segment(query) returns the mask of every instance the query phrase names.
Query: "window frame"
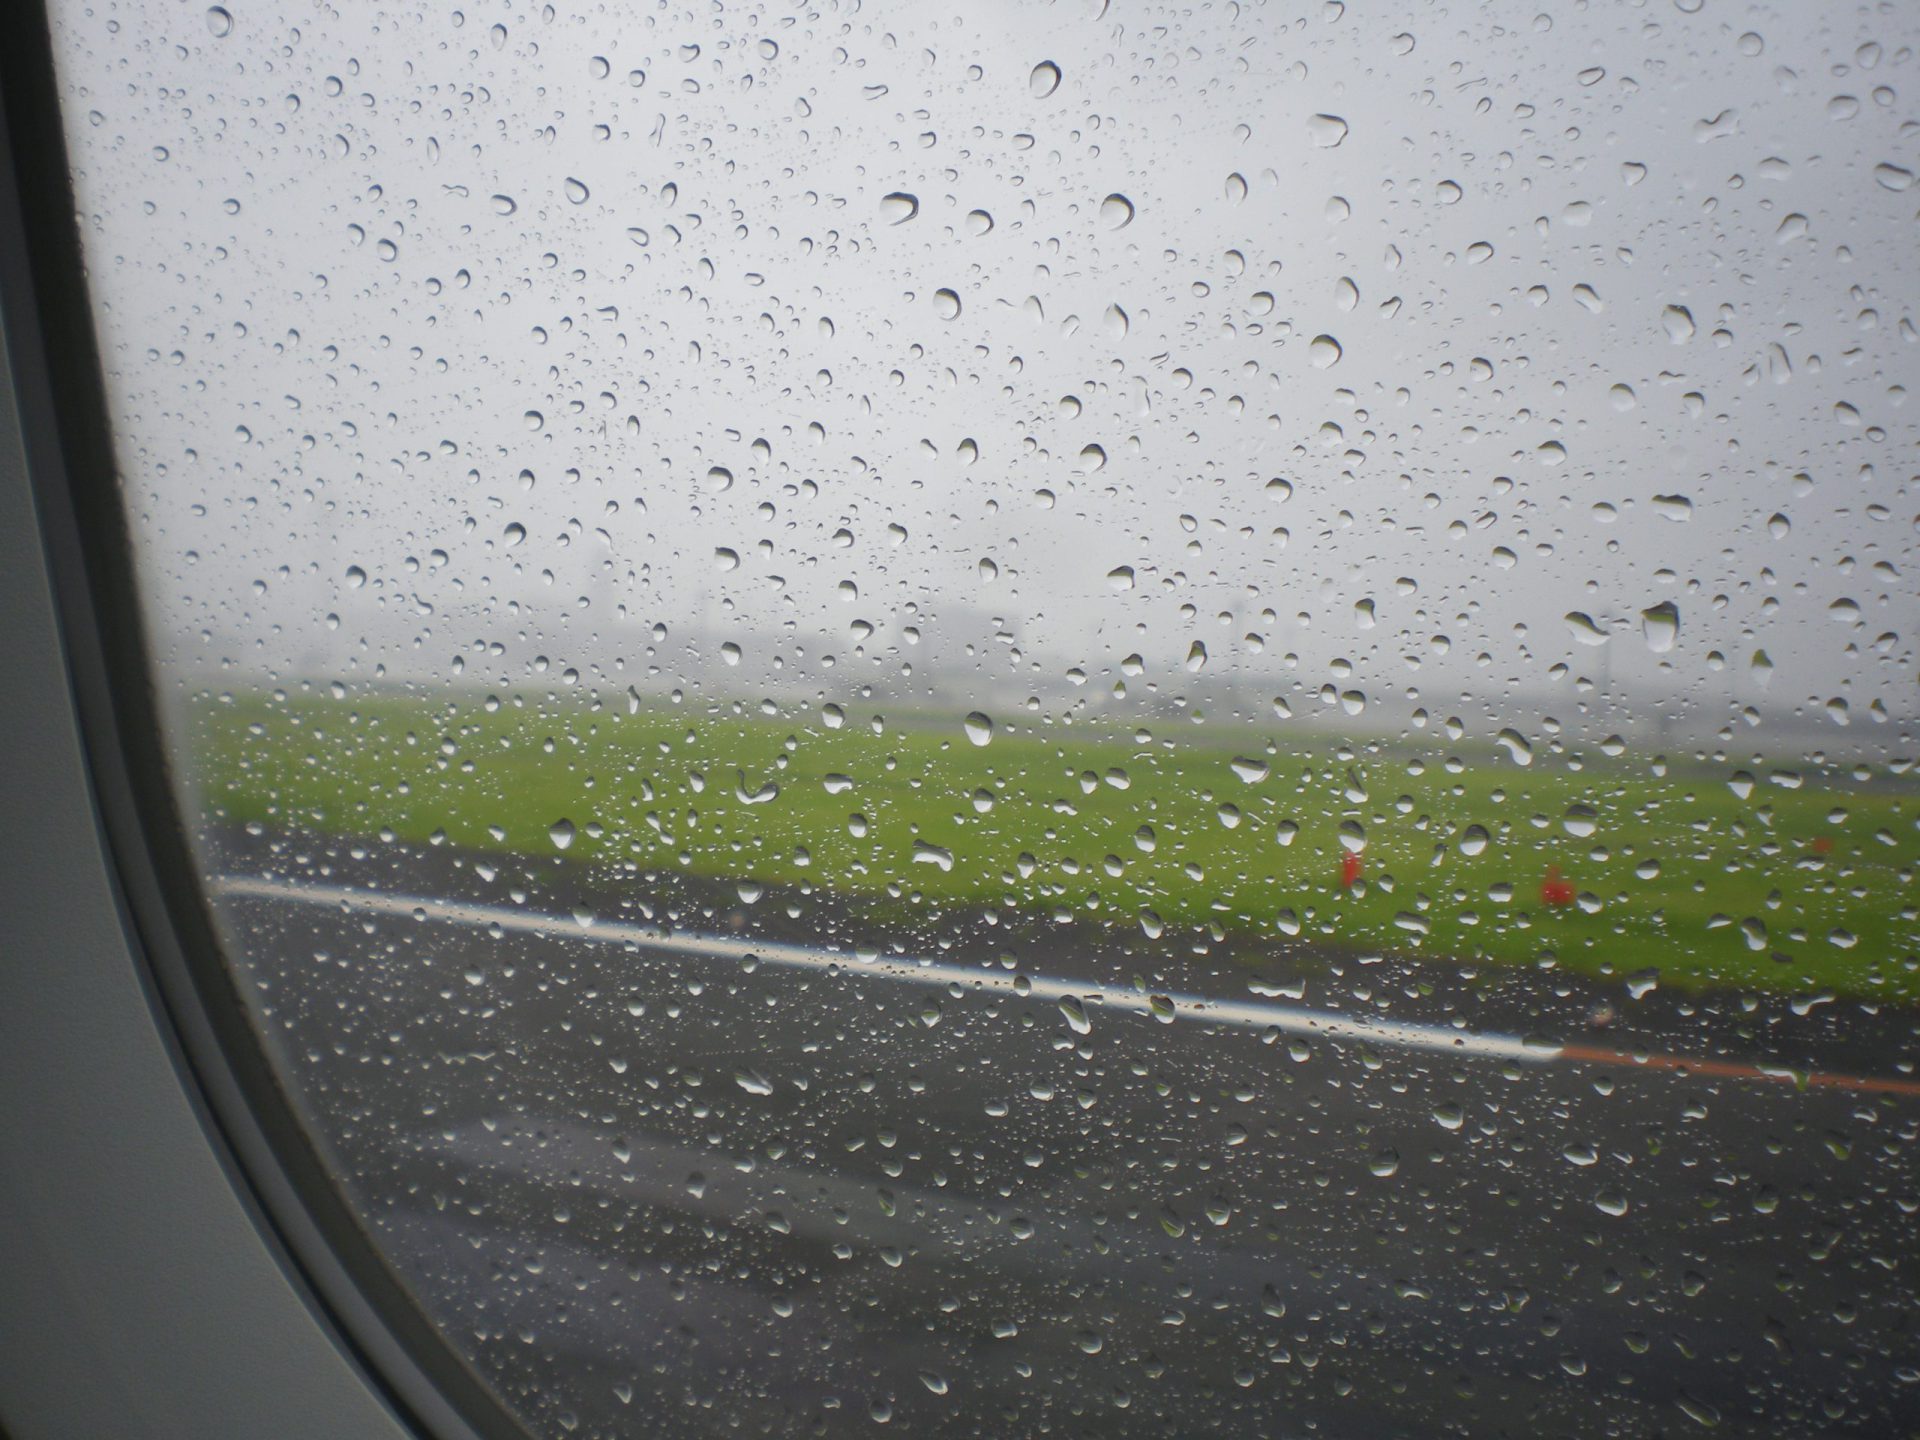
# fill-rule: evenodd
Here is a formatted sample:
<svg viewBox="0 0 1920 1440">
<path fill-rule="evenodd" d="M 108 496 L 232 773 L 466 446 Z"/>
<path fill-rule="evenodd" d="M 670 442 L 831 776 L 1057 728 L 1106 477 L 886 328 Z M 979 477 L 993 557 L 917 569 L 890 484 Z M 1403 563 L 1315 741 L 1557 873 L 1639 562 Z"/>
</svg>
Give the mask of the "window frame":
<svg viewBox="0 0 1920 1440">
<path fill-rule="evenodd" d="M 365 1383 L 408 1430 L 448 1440 L 505 1440 L 527 1432 L 406 1287 L 360 1220 L 303 1123 L 246 1009 L 238 974 L 223 951 L 176 797 L 140 614 L 141 608 L 66 148 L 47 0 L 29 0 L 11 13 L 0 49 L 0 310 L 30 494 L 51 586 L 61 654 L 93 804 L 93 827 L 115 896 L 118 919 L 163 1042 L 215 1155 L 288 1283 Z"/>
</svg>

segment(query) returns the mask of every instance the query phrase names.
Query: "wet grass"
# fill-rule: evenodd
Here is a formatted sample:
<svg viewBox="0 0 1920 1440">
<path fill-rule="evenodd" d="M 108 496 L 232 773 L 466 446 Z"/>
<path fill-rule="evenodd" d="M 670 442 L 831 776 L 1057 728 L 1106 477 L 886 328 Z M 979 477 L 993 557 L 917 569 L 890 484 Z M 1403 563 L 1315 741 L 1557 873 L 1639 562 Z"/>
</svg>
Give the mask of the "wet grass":
<svg viewBox="0 0 1920 1440">
<path fill-rule="evenodd" d="M 1649 755 L 1537 751 L 1528 765 L 1488 741 L 1297 741 L 1283 730 L 1218 732 L 1169 720 L 1145 734 L 1063 725 L 997 733 L 984 748 L 970 742 L 959 718 L 764 714 L 747 707 L 718 709 L 503 705 L 464 695 L 452 699 L 207 697 L 189 708 L 199 787 L 210 818 L 343 835 L 438 841 L 473 850 L 551 856 L 558 822 L 570 825 L 569 858 L 688 873 L 754 888 L 808 884 L 920 915 L 942 905 L 1144 927 L 1178 945 L 1205 935 L 1291 937 L 1357 952 L 1416 955 L 1468 965 L 1555 965 L 1593 976 L 1659 970 L 1662 983 L 1920 1000 L 1920 931 L 1911 879 L 1920 847 L 1920 788 L 1910 777 L 1781 766 L 1663 762 Z M 1361 842 L 1358 883 L 1341 884 L 1348 842 Z M 1569 903 L 1547 903 L 1551 866 L 1573 892 Z"/>
</svg>

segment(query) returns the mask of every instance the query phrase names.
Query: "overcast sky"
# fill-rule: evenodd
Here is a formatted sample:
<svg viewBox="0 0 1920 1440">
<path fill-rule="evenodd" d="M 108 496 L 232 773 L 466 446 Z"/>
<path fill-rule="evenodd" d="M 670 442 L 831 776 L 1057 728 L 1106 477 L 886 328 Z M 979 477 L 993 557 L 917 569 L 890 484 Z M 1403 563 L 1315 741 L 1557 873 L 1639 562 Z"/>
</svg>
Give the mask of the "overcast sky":
<svg viewBox="0 0 1920 1440">
<path fill-rule="evenodd" d="M 836 699 L 854 684 L 1058 688 L 1066 671 L 1176 691 L 1243 673 L 1274 691 L 1360 690 L 1391 708 L 1512 692 L 1510 724 L 1574 708 L 1576 677 L 1608 678 L 1642 709 L 1848 706 L 1852 738 L 1898 751 L 1915 710 L 1914 409 L 1920 144 L 1912 9 L 1658 0 L 1533 20 L 1523 7 L 1310 5 L 891 4 L 739 7 L 287 6 L 56 5 L 71 146 L 125 475 L 166 660 L 312 678 L 434 677 L 538 692 L 569 666 L 603 686 L 645 677 L 749 694 L 772 683 Z"/>
</svg>

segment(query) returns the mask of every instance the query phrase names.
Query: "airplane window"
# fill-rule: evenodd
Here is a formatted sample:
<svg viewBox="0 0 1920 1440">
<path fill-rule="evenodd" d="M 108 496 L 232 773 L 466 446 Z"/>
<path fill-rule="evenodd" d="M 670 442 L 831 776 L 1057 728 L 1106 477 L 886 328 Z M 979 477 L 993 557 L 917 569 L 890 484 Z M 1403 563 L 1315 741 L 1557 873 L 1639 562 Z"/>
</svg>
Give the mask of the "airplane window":
<svg viewBox="0 0 1920 1440">
<path fill-rule="evenodd" d="M 302 6 L 57 2 L 53 23 L 83 244 L 176 790 L 239 990 L 296 1112 L 387 1263 L 509 1412 L 539 1435 L 937 1434 L 1890 1434 L 1920 1427 L 1916 593 L 1916 14 L 1909 9 L 1662 0 L 1631 7 L 1207 3 Z"/>
</svg>

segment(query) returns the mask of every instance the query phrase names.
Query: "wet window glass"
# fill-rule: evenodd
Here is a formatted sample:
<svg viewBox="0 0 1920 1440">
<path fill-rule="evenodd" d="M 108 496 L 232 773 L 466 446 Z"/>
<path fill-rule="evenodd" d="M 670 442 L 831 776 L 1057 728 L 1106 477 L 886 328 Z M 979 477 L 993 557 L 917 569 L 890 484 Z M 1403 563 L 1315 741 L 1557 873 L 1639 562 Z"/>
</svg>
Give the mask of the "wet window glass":
<svg viewBox="0 0 1920 1440">
<path fill-rule="evenodd" d="M 291 7 L 70 1 L 53 7 L 81 229 L 177 785 L 240 991 L 338 1185 L 450 1344 L 534 1434 L 1174 1434 L 1902 1434 L 1920 1424 L 1916 687 L 1916 15 L 1911 9 L 1664 0 L 1633 7 L 1158 3 Z"/>
</svg>

